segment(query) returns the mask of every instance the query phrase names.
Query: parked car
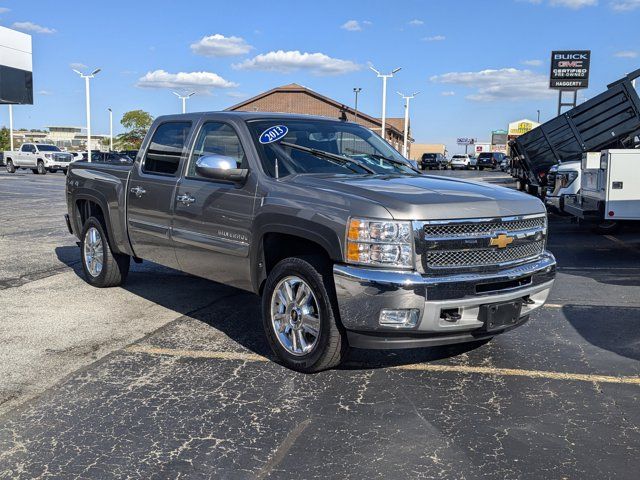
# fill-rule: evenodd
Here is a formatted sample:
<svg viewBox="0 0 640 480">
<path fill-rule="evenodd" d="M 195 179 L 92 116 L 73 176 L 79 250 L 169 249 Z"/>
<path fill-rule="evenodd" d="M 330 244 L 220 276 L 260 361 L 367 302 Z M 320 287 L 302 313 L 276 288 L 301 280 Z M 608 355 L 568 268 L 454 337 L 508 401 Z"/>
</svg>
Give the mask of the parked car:
<svg viewBox="0 0 640 480">
<path fill-rule="evenodd" d="M 422 170 L 441 169 L 446 169 L 447 163 L 446 157 L 439 153 L 424 153 L 421 159 L 420 166 Z"/>
<path fill-rule="evenodd" d="M 477 156 L 469 154 L 470 162 L 470 168 L 473 169 L 477 169 Z"/>
<path fill-rule="evenodd" d="M 319 117 L 258 112 L 208 112 L 158 117 L 151 126 L 133 165 L 73 162 L 65 190 L 68 204 L 67 228 L 80 239 L 81 264 L 88 283 L 97 287 L 120 286 L 128 276 L 130 260 L 147 260 L 262 295 L 263 330 L 273 351 L 287 367 L 311 373 L 338 365 L 349 347 L 396 349 L 481 341 L 523 324 L 546 300 L 554 281 L 556 259 L 545 249 L 547 230 L 546 209 L 539 199 L 511 189 L 448 178 L 425 176 L 409 167 L 401 155 L 377 135 L 360 125 Z M 347 135 L 355 141 L 339 141 Z"/>
<path fill-rule="evenodd" d="M 450 165 L 452 170 L 459 169 L 469 169 L 471 162 L 469 156 L 466 154 L 457 154 L 452 157 Z"/>
<path fill-rule="evenodd" d="M 501 163 L 506 156 L 504 153 L 498 152 L 482 152 L 478 155 L 477 162 L 477 166 L 480 171 L 486 168 L 495 169 L 499 168 Z"/>
<path fill-rule="evenodd" d="M 54 173 L 60 170 L 66 174 L 70 163 L 73 161 L 73 156 L 69 153 L 61 151 L 58 147 L 54 145 L 35 143 L 24 143 L 18 151 L 5 151 L 4 156 L 6 160 L 6 168 L 7 172 L 12 173 L 19 169 L 30 169 L 36 174 L 45 174 L 48 172 Z"/>
<path fill-rule="evenodd" d="M 511 168 L 511 158 L 508 156 L 504 156 L 500 163 L 500 170 L 504 172 L 509 172 Z"/>
</svg>

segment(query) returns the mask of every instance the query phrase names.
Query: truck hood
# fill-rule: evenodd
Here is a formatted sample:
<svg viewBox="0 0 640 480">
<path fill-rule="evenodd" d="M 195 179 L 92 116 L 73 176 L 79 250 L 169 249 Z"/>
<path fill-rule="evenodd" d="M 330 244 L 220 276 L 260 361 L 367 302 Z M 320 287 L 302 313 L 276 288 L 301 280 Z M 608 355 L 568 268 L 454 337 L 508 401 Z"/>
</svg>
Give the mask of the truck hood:
<svg viewBox="0 0 640 480">
<path fill-rule="evenodd" d="M 476 218 L 520 215 L 546 212 L 543 203 L 535 197 L 510 189 L 485 183 L 425 175 L 417 176 L 336 176 L 298 175 L 291 180 L 295 183 L 303 187 L 324 190 L 328 193 L 350 196 L 357 196 L 385 207 L 395 219 L 416 220 L 430 220 Z"/>
</svg>

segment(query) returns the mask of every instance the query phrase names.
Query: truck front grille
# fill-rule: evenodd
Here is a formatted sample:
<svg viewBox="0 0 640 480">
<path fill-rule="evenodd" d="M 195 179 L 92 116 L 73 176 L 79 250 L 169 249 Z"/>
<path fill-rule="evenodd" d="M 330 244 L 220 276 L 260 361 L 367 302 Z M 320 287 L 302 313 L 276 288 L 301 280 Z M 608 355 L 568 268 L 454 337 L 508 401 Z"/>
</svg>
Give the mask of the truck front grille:
<svg viewBox="0 0 640 480">
<path fill-rule="evenodd" d="M 417 264 L 422 273 L 441 273 L 447 271 L 494 269 L 502 266 L 522 263 L 540 256 L 544 252 L 547 230 L 546 214 L 488 219 L 474 219 L 468 220 L 415 222 L 415 229 L 418 236 L 416 246 Z"/>
</svg>

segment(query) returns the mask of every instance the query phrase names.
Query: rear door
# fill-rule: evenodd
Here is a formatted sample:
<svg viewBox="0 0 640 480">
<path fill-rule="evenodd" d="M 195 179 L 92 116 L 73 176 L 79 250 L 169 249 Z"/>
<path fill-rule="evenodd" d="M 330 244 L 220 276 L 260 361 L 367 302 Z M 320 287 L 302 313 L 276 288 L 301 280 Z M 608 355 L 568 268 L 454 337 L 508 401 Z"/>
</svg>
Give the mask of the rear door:
<svg viewBox="0 0 640 480">
<path fill-rule="evenodd" d="M 249 251 L 256 185 L 255 176 L 250 174 L 243 185 L 201 177 L 196 171 L 195 164 L 198 159 L 207 155 L 221 155 L 227 157 L 239 168 L 248 168 L 246 151 L 235 128 L 229 123 L 211 120 L 202 124 L 195 138 L 193 151 L 185 168 L 184 177 L 180 180 L 175 197 L 175 209 L 172 234 L 180 267 L 183 271 L 238 287 L 250 289 Z"/>
<path fill-rule="evenodd" d="M 36 167 L 36 147 L 32 144 L 23 144 L 20 149 L 18 156 L 18 163 L 15 163 L 15 165 L 25 167 Z"/>
<path fill-rule="evenodd" d="M 127 200 L 128 229 L 135 256 L 177 269 L 178 265 L 170 235 L 171 224 L 176 187 L 182 163 L 186 156 L 187 145 L 192 123 L 188 121 L 167 121 L 157 125 L 140 161 L 134 165 L 128 185 Z"/>
</svg>

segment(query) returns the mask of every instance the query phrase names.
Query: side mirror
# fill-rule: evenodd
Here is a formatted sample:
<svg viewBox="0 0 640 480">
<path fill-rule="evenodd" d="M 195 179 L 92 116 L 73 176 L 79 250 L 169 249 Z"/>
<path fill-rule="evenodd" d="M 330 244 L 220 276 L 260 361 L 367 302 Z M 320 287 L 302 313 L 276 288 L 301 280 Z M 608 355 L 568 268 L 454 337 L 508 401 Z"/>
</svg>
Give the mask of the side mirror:
<svg viewBox="0 0 640 480">
<path fill-rule="evenodd" d="M 236 160 L 230 157 L 219 155 L 207 155 L 199 158 L 196 162 L 195 169 L 197 174 L 203 177 L 217 180 L 228 181 L 236 183 L 240 183 L 244 181 L 248 174 L 248 170 L 236 168 Z"/>
</svg>

